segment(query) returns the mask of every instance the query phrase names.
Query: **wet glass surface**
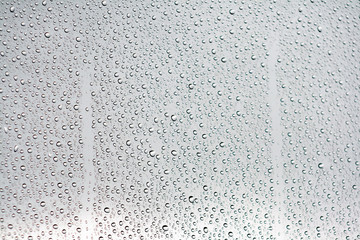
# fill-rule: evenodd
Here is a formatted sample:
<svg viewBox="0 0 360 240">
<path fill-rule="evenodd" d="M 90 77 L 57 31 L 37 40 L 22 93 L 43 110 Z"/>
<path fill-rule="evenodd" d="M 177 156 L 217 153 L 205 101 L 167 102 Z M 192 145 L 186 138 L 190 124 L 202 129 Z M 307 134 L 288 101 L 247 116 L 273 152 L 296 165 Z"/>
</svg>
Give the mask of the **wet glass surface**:
<svg viewBox="0 0 360 240">
<path fill-rule="evenodd" d="M 359 169 L 360 139 L 359 71 L 360 1 L 281 0 L 265 1 L 87 1 L 0 1 L 0 92 L 1 96 L 0 235 L 2 239 L 267 239 L 360 239 L 360 173 Z"/>
</svg>

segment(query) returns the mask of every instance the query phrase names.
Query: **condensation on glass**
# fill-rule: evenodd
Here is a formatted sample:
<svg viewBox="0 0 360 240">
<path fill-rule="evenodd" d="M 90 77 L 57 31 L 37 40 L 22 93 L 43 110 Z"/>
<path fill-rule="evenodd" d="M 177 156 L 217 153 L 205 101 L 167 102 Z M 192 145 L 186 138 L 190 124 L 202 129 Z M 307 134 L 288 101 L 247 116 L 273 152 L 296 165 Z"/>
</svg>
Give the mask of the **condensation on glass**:
<svg viewBox="0 0 360 240">
<path fill-rule="evenodd" d="M 360 239 L 360 183 L 359 158 L 360 150 L 359 97 L 360 93 L 359 44 L 360 1 L 319 0 L 223 1 L 218 0 L 188 1 L 26 1 L 0 1 L 0 73 L 1 85 L 0 235 L 2 240 L 13 239 L 242 239 Z"/>
</svg>

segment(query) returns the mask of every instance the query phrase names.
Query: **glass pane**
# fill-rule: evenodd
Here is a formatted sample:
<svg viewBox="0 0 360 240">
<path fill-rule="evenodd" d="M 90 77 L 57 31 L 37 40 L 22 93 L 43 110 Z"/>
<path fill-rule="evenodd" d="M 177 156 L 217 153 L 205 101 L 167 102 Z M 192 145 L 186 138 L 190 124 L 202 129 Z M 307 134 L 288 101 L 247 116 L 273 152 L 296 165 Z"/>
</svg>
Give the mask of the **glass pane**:
<svg viewBox="0 0 360 240">
<path fill-rule="evenodd" d="M 360 239 L 359 163 L 360 145 L 359 65 L 360 13 L 359 1 L 282 0 L 260 1 L 213 0 L 193 1 L 20 1 L 12 0 L 0 2 L 1 147 L 0 184 L 0 235 L 2 239 L 265 239 Z"/>
</svg>

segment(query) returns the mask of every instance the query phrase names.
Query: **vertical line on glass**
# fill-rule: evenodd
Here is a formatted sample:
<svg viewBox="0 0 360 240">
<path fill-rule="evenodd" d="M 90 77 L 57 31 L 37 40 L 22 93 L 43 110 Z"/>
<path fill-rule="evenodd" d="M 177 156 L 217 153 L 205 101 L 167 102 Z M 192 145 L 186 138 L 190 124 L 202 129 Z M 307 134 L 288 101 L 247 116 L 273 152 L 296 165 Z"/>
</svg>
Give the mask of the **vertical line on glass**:
<svg viewBox="0 0 360 240">
<path fill-rule="evenodd" d="M 270 115 L 272 123 L 272 134 L 273 142 L 271 150 L 271 156 L 273 172 L 272 171 L 273 179 L 275 184 L 274 191 L 274 198 L 276 202 L 276 206 L 274 210 L 273 208 L 275 218 L 274 219 L 275 221 L 273 230 L 279 239 L 285 239 L 284 236 L 285 227 L 284 229 L 285 218 L 284 213 L 283 202 L 285 199 L 284 192 L 284 186 L 283 161 L 281 153 L 282 147 L 282 132 L 280 110 L 280 98 L 277 84 L 276 65 L 277 60 L 279 52 L 278 39 L 277 33 L 274 32 L 274 35 L 269 39 L 272 39 L 272 46 L 270 47 L 269 54 L 268 62 L 269 70 L 269 102 L 271 111 Z"/>
<path fill-rule="evenodd" d="M 82 131 L 83 145 L 83 158 L 84 166 L 83 164 L 84 188 L 84 192 L 82 198 L 83 209 L 81 214 L 83 214 L 82 218 L 83 220 L 82 224 L 81 239 L 92 239 L 95 235 L 95 230 L 96 224 L 94 219 L 95 217 L 94 206 L 93 208 L 92 204 L 95 200 L 95 194 L 94 190 L 95 184 L 95 169 L 93 161 L 95 156 L 94 151 L 94 135 L 92 127 L 92 107 L 91 90 L 90 81 L 91 77 L 88 72 L 84 72 L 83 77 L 81 80 L 82 84 L 81 91 L 81 98 L 80 102 L 83 125 Z"/>
</svg>

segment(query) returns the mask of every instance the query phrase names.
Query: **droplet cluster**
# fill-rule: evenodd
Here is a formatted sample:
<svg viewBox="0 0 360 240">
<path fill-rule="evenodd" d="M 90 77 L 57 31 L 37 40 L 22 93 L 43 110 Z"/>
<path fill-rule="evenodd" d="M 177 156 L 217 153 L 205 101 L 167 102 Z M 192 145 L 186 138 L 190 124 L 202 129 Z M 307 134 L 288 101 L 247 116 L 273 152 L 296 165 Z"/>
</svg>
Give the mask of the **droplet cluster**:
<svg viewBox="0 0 360 240">
<path fill-rule="evenodd" d="M 359 45 L 360 3 L 356 1 L 314 0 L 299 1 L 281 0 L 259 1 L 238 0 L 152 1 L 70 1 L 66 0 L 22 1 L 0 1 L 0 93 L 1 97 L 0 130 L 0 239 L 94 239 L 98 240 L 129 239 L 360 239 L 360 168 L 359 164 L 360 146 L 360 94 Z"/>
</svg>

